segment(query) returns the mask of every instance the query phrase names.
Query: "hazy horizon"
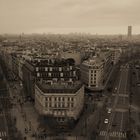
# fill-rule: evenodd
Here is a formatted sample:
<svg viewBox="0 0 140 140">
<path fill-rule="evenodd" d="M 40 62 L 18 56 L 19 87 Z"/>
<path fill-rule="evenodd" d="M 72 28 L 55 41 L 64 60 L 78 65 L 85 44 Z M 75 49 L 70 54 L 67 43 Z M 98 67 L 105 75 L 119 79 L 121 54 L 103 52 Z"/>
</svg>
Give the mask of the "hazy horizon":
<svg viewBox="0 0 140 140">
<path fill-rule="evenodd" d="M 23 33 L 27 34 L 36 33 L 43 34 L 41 33 L 46 33 L 64 34 L 77 32 L 80 33 L 87 33 L 103 35 L 112 34 L 127 34 L 127 28 L 130 24 L 133 27 L 132 32 L 134 34 L 140 34 L 140 22 L 139 18 L 140 8 L 139 9 L 140 1 L 138 0 L 119 0 L 115 1 L 111 0 L 56 0 L 13 0 L 12 1 L 6 0 L 0 0 L 0 16 L 1 20 L 0 25 L 0 34 L 19 34 Z"/>
</svg>

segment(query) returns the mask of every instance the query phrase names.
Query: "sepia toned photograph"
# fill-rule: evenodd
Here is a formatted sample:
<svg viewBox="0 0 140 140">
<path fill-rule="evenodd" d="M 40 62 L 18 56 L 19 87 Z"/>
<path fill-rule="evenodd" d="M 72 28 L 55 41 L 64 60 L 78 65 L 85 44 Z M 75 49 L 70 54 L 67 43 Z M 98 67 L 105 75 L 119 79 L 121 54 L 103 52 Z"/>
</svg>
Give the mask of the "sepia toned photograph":
<svg viewBox="0 0 140 140">
<path fill-rule="evenodd" d="M 140 0 L 0 0 L 0 140 L 140 140 L 140 14 Z"/>
</svg>

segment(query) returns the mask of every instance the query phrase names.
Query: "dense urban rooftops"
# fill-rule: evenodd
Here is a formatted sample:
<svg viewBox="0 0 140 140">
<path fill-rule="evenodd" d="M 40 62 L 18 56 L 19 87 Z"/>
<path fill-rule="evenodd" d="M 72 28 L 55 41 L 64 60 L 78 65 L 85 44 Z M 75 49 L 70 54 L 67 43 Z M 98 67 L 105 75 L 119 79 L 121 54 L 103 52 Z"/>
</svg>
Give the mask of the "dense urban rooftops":
<svg viewBox="0 0 140 140">
<path fill-rule="evenodd" d="M 56 58 L 52 59 L 40 59 L 42 58 L 34 60 L 32 62 L 37 65 L 40 66 L 44 66 L 42 65 L 47 66 L 45 65 L 52 66 L 56 66 L 54 67 L 59 66 L 63 66 L 72 65 L 72 67 L 75 63 L 76 62 L 72 59 L 60 59 Z"/>
<path fill-rule="evenodd" d="M 102 62 L 103 64 L 103 59 L 99 57 L 95 57 L 91 58 L 83 62 L 84 65 L 93 65 L 91 66 L 95 65 L 96 65 L 96 66 L 101 64 Z"/>
</svg>

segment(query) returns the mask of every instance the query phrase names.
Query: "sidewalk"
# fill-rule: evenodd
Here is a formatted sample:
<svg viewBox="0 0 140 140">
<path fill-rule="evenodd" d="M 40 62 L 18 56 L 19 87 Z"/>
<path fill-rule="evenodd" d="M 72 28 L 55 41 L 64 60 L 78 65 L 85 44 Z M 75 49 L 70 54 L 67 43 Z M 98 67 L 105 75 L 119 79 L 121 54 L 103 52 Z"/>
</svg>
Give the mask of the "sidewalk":
<svg viewBox="0 0 140 140">
<path fill-rule="evenodd" d="M 14 108 L 11 110 L 11 114 L 13 118 L 16 118 L 16 127 L 18 130 L 18 132 L 19 130 L 24 138 L 26 136 L 25 132 L 25 128 L 27 128 L 26 124 L 23 118 L 21 113 L 17 108 Z"/>
<path fill-rule="evenodd" d="M 36 132 L 39 124 L 38 119 L 39 116 L 34 107 L 33 104 L 32 104 L 28 102 L 25 104 L 24 103 L 23 109 L 24 113 L 25 111 L 26 117 L 31 127 L 31 130 L 34 132 Z"/>
<path fill-rule="evenodd" d="M 136 135 L 136 139 L 139 140 L 140 138 L 140 132 L 138 132 L 138 126 L 140 129 L 140 116 L 139 115 L 140 111 L 138 107 L 137 106 L 133 106 L 132 104 L 131 109 L 132 111 L 131 116 L 134 121 L 136 122 L 134 123 L 133 124 L 134 128 L 133 128 L 135 131 Z"/>
<path fill-rule="evenodd" d="M 12 114 L 13 118 L 16 118 L 16 126 L 17 128 L 21 133 L 24 138 L 26 135 L 27 139 L 25 140 L 36 140 L 34 139 L 36 138 L 32 137 L 32 133 L 33 134 L 35 133 L 38 126 L 37 119 L 38 117 L 32 108 L 31 106 L 29 111 L 28 108 L 27 110 L 26 104 L 22 107 L 20 107 L 20 106 L 17 102 L 14 108 L 13 106 L 13 109 L 11 111 L 11 116 Z M 27 131 L 27 133 L 25 133 L 25 128 Z"/>
<path fill-rule="evenodd" d="M 19 98 L 21 100 L 22 98 L 20 96 L 20 88 L 15 88 L 17 89 L 15 90 L 12 86 L 11 88 L 8 84 L 8 88 L 10 93 L 10 97 L 13 98 L 14 95 L 15 97 L 13 100 L 12 98 L 12 102 L 14 105 L 11 111 L 11 115 L 16 118 L 16 126 L 17 128 L 21 133 L 23 137 L 26 137 L 26 140 L 35 140 L 36 138 L 32 136 L 37 132 L 38 124 L 39 126 L 38 120 L 38 116 L 39 116 L 35 109 L 33 104 L 29 102 L 24 102 L 24 101 L 19 102 Z M 26 130 L 27 132 L 24 131 Z M 15 86 L 17 87 L 17 85 Z M 20 103 L 22 102 L 22 104 Z"/>
</svg>

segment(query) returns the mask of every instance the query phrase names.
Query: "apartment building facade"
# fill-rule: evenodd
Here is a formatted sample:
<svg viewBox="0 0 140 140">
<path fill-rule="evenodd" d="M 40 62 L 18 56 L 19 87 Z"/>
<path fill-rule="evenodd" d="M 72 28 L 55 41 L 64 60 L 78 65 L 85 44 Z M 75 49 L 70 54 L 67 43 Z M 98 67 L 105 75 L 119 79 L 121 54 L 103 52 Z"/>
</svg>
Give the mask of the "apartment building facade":
<svg viewBox="0 0 140 140">
<path fill-rule="evenodd" d="M 69 83 L 47 83 L 44 81 L 45 82 L 40 82 L 36 83 L 35 88 L 35 106 L 39 114 L 46 116 L 50 116 L 60 122 L 67 122 L 73 120 L 77 120 L 83 108 L 84 102 L 84 87 L 81 83 L 77 82 Z"/>
<path fill-rule="evenodd" d="M 90 59 L 83 62 L 81 66 L 81 79 L 85 85 L 86 88 L 93 89 L 100 89 L 102 87 L 103 81 L 103 71 L 104 61 L 102 59 L 95 57 L 92 59 Z"/>
</svg>

